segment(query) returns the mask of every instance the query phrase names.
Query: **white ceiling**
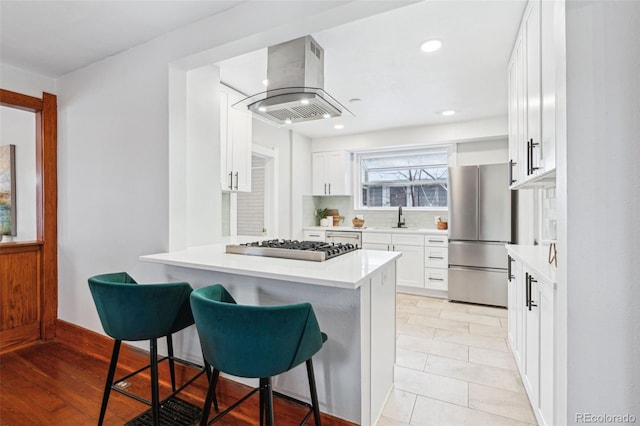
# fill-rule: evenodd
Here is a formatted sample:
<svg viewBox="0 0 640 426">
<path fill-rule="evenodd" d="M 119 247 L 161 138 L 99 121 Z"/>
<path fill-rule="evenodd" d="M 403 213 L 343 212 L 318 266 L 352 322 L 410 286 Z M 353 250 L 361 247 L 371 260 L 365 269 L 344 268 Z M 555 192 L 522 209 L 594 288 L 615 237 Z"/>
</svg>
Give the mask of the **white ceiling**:
<svg viewBox="0 0 640 426">
<path fill-rule="evenodd" d="M 320 137 L 363 132 L 396 127 L 438 124 L 507 115 L 507 63 L 526 0 L 429 0 L 407 6 L 327 30 L 311 34 L 325 51 L 325 90 L 352 111 L 356 116 L 295 124 L 295 130 L 310 137 Z M 149 40 L 177 28 L 231 8 L 241 1 L 21 1 L 1 0 L 0 5 L 0 58 L 3 63 L 54 78 Z M 261 82 L 266 76 L 266 45 L 264 49 L 219 63 L 222 80 L 246 94 L 254 94 L 265 90 Z M 426 54 L 419 50 L 420 43 L 433 38 L 443 40 L 443 48 L 438 52 Z M 444 117 L 438 113 L 448 109 L 457 110 L 457 115 Z M 336 123 L 344 124 L 344 130 L 333 129 Z M 361 102 L 348 102 L 357 97 Z"/>
</svg>

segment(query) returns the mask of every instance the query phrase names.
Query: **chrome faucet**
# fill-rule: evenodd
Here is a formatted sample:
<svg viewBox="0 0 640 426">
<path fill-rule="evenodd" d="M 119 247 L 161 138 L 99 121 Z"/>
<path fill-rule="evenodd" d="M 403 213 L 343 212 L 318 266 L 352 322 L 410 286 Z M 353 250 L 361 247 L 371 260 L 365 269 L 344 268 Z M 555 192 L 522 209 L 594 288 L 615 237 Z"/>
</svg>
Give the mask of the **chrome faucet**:
<svg viewBox="0 0 640 426">
<path fill-rule="evenodd" d="M 398 220 L 397 227 L 400 228 L 404 227 L 405 223 L 405 221 L 402 217 L 402 206 L 399 206 L 398 211 Z"/>
</svg>

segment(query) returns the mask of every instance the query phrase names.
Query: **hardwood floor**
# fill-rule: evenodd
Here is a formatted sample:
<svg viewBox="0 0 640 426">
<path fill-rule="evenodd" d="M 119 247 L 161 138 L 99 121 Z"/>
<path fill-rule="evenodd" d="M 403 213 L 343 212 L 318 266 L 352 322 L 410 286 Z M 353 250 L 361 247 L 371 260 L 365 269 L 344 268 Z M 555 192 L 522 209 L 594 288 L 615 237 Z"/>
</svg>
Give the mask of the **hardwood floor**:
<svg viewBox="0 0 640 426">
<path fill-rule="evenodd" d="M 46 425 L 95 425 L 98 419 L 105 378 L 108 367 L 108 358 L 102 354 L 93 354 L 82 350 L 83 346 L 70 344 L 64 339 L 56 339 L 48 342 L 35 344 L 0 356 L 0 426 Z M 104 425 L 122 425 L 148 409 L 146 405 L 112 391 Z M 259 423 L 258 396 L 254 395 L 216 425 L 254 425 Z M 304 416 L 305 409 L 289 402 L 275 398 L 276 425 L 281 426 L 297 425 Z M 250 390 L 245 386 L 221 377 L 217 392 L 220 408 L 224 409 Z M 148 356 L 145 352 L 134 349 L 126 349 L 121 355 L 122 361 L 115 375 L 120 377 L 146 364 Z M 202 406 L 208 383 L 204 374 L 179 394 L 180 398 L 198 406 Z M 135 377 L 129 390 L 144 395 L 148 387 L 148 374 L 142 373 Z M 324 426 L 345 426 L 354 424 L 323 414 L 322 421 Z M 176 377 L 179 383 L 189 377 L 193 370 L 178 368 Z M 170 377 L 164 361 L 160 369 L 161 380 Z M 168 384 L 164 381 L 161 385 L 161 397 L 168 393 Z M 211 419 L 216 414 L 212 407 Z M 311 418 L 307 424 L 315 424 Z"/>
</svg>

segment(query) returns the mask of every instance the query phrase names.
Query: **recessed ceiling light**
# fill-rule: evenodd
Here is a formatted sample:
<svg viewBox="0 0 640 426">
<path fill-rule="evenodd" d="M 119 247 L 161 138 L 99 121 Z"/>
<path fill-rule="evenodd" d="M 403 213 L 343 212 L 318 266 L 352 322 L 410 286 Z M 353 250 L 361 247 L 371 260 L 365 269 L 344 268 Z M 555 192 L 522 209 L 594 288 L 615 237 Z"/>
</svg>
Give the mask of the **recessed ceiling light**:
<svg viewBox="0 0 640 426">
<path fill-rule="evenodd" d="M 285 124 L 291 124 L 292 122 L 292 120 L 290 119 L 286 119 L 284 120 Z"/>
<path fill-rule="evenodd" d="M 440 40 L 436 40 L 434 39 L 435 40 L 430 40 L 423 43 L 420 48 L 424 52 L 431 53 L 429 52 L 434 52 L 438 50 L 442 47 L 442 43 Z"/>
<path fill-rule="evenodd" d="M 343 129 L 344 127 L 344 125 L 342 124 L 336 124 L 335 126 L 334 124 L 334 129 Z"/>
<path fill-rule="evenodd" d="M 301 104 L 306 105 L 310 104 L 309 103 L 309 100 L 307 99 L 302 99 L 301 102 Z"/>
<path fill-rule="evenodd" d="M 329 113 L 324 113 L 323 116 L 323 118 L 327 119 L 331 117 L 331 114 Z"/>
<path fill-rule="evenodd" d="M 261 112 L 266 112 L 267 110 L 267 108 L 263 106 L 261 107 L 260 107 L 257 109 Z"/>
<path fill-rule="evenodd" d="M 269 82 L 268 79 L 264 79 L 263 81 L 262 79 L 262 83 L 264 86 L 268 86 Z"/>
<path fill-rule="evenodd" d="M 446 116 L 451 116 L 455 114 L 457 112 L 454 110 L 446 110 L 441 112 L 441 115 Z"/>
</svg>

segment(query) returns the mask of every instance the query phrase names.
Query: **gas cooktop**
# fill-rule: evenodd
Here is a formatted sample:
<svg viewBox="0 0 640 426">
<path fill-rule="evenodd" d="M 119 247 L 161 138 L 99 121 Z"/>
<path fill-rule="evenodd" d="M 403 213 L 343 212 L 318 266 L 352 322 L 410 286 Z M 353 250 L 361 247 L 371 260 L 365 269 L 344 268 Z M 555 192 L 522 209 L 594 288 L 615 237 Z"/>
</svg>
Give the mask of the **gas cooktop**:
<svg viewBox="0 0 640 426">
<path fill-rule="evenodd" d="M 227 245 L 225 252 L 228 253 L 272 257 L 301 260 L 323 261 L 358 249 L 354 244 L 330 243 L 311 241 L 285 240 L 266 240 L 236 245 Z"/>
</svg>

